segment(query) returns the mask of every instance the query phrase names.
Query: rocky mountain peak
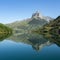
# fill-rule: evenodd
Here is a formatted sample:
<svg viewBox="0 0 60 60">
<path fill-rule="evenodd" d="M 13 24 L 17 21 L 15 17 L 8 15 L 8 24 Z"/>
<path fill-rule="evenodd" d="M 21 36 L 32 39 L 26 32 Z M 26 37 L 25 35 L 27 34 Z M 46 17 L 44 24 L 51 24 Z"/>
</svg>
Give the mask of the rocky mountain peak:
<svg viewBox="0 0 60 60">
<path fill-rule="evenodd" d="M 37 18 L 42 19 L 43 19 L 49 22 L 51 20 L 53 20 L 53 18 L 50 18 L 52 17 L 42 15 L 40 11 L 36 11 L 36 12 L 32 14 L 32 18 L 39 19 Z"/>
<path fill-rule="evenodd" d="M 38 11 L 36 11 L 36 12 L 32 14 L 32 18 L 35 18 L 40 17 L 42 19 L 43 18 L 42 14 Z"/>
</svg>

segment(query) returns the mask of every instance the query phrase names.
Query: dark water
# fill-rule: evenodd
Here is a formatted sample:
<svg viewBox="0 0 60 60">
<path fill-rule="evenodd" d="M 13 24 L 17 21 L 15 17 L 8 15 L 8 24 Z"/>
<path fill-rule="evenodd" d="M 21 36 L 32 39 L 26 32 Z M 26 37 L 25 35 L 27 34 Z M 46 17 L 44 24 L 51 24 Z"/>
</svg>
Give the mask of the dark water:
<svg viewBox="0 0 60 60">
<path fill-rule="evenodd" d="M 44 35 L 34 34 L 14 34 L 14 35 L 9 37 L 9 38 L 5 39 L 1 39 L 0 37 L 1 42 L 0 40 L 0 60 L 60 60 L 60 37 L 58 34 L 57 36 L 48 34 Z"/>
</svg>

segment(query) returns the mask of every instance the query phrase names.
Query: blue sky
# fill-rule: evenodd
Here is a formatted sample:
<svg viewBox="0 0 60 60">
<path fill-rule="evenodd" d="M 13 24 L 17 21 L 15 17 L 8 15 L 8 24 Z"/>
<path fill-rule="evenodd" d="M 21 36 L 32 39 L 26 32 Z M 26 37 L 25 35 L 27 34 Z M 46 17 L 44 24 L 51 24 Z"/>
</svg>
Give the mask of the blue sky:
<svg viewBox="0 0 60 60">
<path fill-rule="evenodd" d="M 19 20 L 25 19 L 31 17 L 32 13 L 33 13 L 38 10 L 44 15 L 47 16 L 51 16 L 49 17 L 55 18 L 60 15 L 60 0 L 0 0 L 0 23 L 9 23 Z"/>
</svg>

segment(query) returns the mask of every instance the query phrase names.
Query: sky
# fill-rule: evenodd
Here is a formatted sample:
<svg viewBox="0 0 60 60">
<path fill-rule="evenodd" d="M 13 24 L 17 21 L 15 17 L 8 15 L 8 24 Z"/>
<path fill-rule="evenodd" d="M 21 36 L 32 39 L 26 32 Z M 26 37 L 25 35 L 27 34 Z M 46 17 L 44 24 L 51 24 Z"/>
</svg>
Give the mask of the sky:
<svg viewBox="0 0 60 60">
<path fill-rule="evenodd" d="M 12 22 L 21 20 L 29 18 L 33 15 L 32 14 L 38 10 L 39 10 L 41 14 L 45 16 L 49 16 L 53 18 L 55 18 L 60 15 L 60 0 L 0 0 L 0 23 L 5 23 L 3 24 L 11 23 Z"/>
</svg>

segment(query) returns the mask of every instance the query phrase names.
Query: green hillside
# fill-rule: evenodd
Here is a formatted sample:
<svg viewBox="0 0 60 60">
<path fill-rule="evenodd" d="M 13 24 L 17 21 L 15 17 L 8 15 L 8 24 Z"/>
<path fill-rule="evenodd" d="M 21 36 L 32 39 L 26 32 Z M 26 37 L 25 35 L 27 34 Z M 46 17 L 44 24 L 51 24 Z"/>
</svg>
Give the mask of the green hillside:
<svg viewBox="0 0 60 60">
<path fill-rule="evenodd" d="M 57 18 L 51 21 L 47 24 L 46 24 L 41 28 L 43 29 L 38 29 L 38 31 L 44 33 L 42 34 L 49 33 L 56 35 L 60 34 L 60 16 L 57 17 Z"/>
<path fill-rule="evenodd" d="M 0 23 L 0 34 L 8 34 L 12 33 L 12 29 L 8 27 L 3 24 Z"/>
</svg>

